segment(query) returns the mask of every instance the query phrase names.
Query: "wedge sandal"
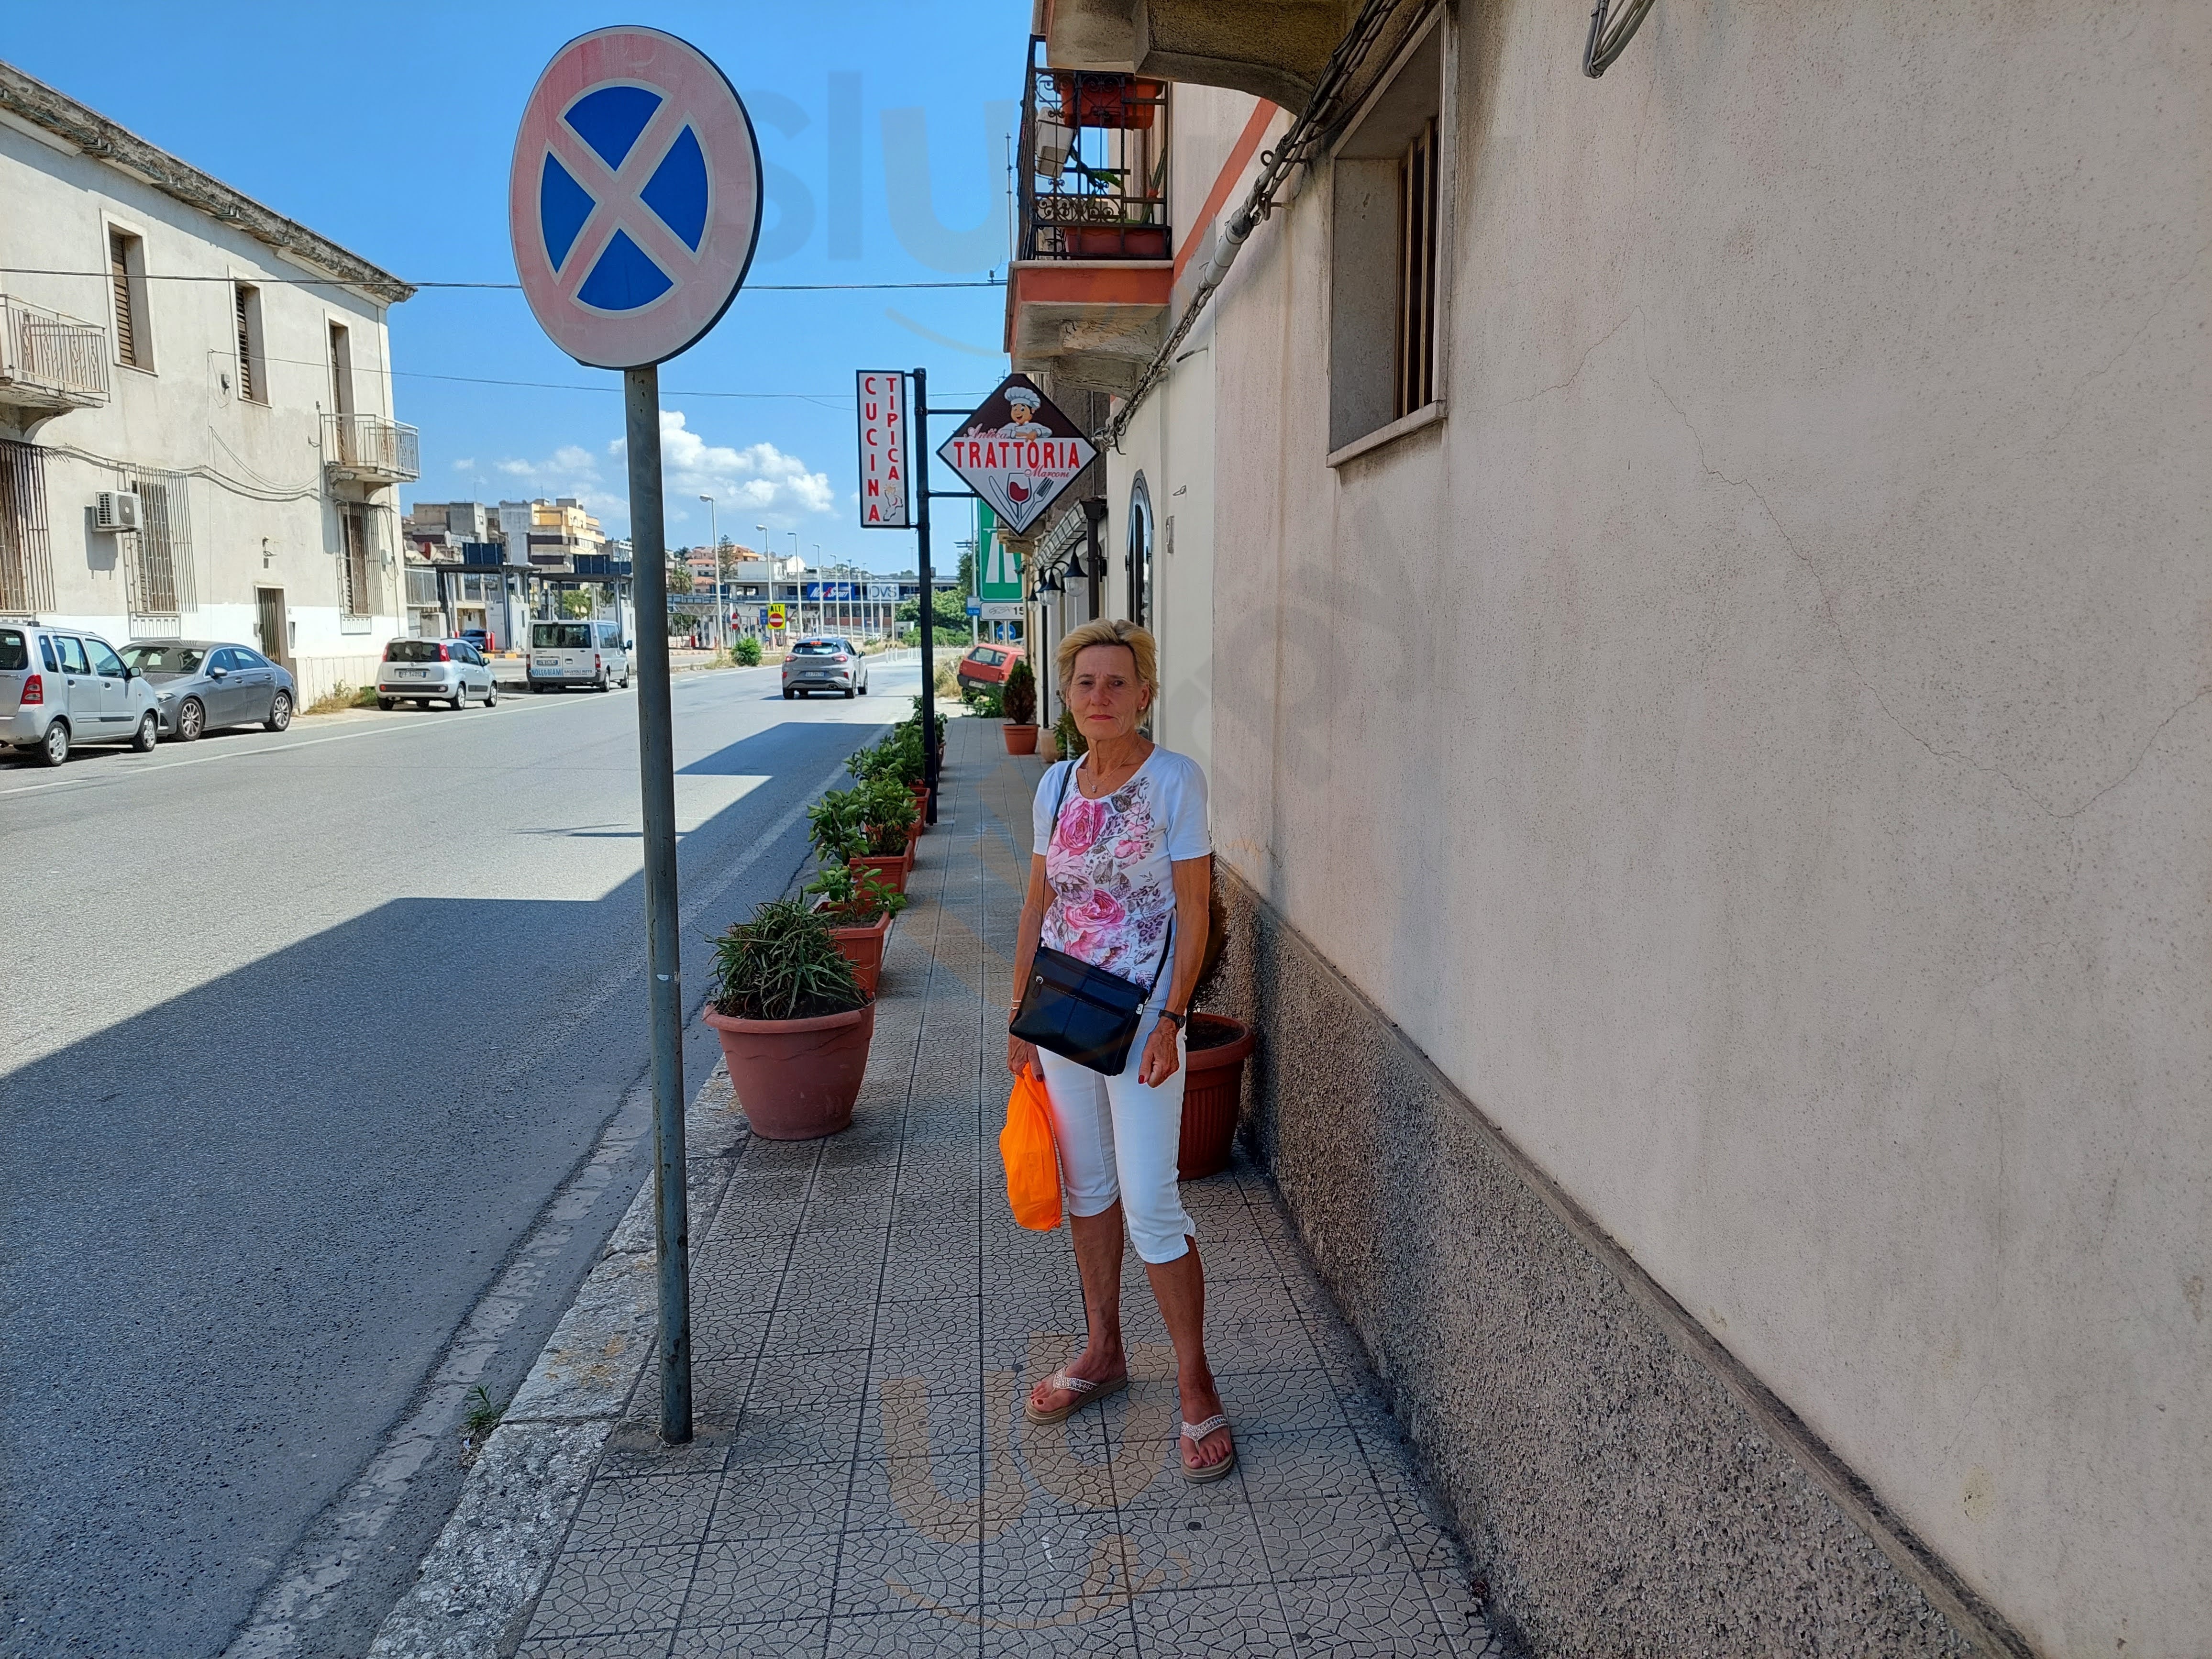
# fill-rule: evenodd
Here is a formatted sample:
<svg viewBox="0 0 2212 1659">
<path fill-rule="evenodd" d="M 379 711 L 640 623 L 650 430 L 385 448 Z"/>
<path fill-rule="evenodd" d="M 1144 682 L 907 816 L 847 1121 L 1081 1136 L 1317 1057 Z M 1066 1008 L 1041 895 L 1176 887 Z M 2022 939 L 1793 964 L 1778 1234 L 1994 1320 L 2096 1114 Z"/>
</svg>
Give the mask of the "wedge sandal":
<svg viewBox="0 0 2212 1659">
<path fill-rule="evenodd" d="M 1217 1463 L 1201 1467 L 1193 1466 L 1182 1457 L 1179 1446 L 1178 1461 L 1184 1478 L 1189 1484 L 1206 1484 L 1225 1478 L 1237 1466 L 1237 1454 L 1233 1437 L 1228 1455 Z M 1194 1447 L 1212 1433 L 1228 1428 L 1231 1421 L 1225 1415 L 1217 1414 L 1199 1424 L 1182 1423 L 1180 1435 Z"/>
<path fill-rule="evenodd" d="M 1071 1376 L 1063 1371 L 1045 1379 L 1045 1386 L 1074 1393 L 1078 1397 L 1063 1407 L 1050 1410 L 1039 1410 L 1030 1397 L 1024 1398 L 1024 1417 L 1032 1423 L 1048 1425 L 1062 1422 L 1078 1410 L 1100 1401 L 1127 1389 L 1129 1381 L 1127 1374 L 1113 1379 L 1097 1381 Z"/>
</svg>

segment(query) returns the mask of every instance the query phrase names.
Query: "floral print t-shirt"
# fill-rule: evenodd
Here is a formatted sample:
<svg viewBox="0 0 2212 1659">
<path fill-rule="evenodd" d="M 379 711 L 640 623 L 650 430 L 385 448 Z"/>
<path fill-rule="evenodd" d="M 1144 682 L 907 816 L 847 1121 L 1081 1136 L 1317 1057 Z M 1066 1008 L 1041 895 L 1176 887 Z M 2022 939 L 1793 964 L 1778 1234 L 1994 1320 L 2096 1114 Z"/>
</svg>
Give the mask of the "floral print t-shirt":
<svg viewBox="0 0 2212 1659">
<path fill-rule="evenodd" d="M 1122 787 L 1099 800 L 1087 799 L 1066 774 L 1080 762 L 1062 762 L 1047 769 L 1033 809 L 1033 846 L 1045 847 L 1048 901 L 1041 943 L 1141 985 L 1152 985 L 1175 910 L 1171 862 L 1208 855 L 1211 849 L 1206 780 L 1198 764 L 1184 756 L 1157 747 Z M 1154 991 L 1154 1001 L 1165 996 L 1171 975 L 1162 973 Z M 1054 827 L 1054 803 L 1061 802 Z"/>
</svg>

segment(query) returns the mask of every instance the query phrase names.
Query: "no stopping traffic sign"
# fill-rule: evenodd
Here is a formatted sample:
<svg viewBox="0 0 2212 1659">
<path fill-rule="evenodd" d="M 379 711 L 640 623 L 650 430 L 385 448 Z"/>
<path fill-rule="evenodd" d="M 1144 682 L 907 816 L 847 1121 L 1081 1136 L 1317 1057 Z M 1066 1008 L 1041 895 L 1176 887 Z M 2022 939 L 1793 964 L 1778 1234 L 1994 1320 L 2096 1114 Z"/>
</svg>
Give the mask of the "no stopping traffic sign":
<svg viewBox="0 0 2212 1659">
<path fill-rule="evenodd" d="M 588 33 L 562 48 L 538 79 L 522 116 L 510 176 L 510 231 L 518 274 L 533 313 L 550 338 L 581 363 L 624 369 L 659 362 L 688 349 L 715 325 L 742 284 L 756 246 L 762 212 L 758 143 L 741 100 L 719 68 L 688 43 L 655 29 L 621 26 Z"/>
</svg>

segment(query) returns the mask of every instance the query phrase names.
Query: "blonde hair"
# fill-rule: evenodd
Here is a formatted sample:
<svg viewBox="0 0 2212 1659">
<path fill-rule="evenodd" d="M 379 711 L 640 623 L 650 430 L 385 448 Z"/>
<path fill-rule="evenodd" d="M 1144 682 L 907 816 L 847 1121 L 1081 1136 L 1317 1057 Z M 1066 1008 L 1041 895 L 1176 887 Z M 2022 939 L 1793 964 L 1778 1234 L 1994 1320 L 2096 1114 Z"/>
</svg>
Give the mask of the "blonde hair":
<svg viewBox="0 0 2212 1659">
<path fill-rule="evenodd" d="M 1098 646 L 1118 646 L 1129 649 L 1133 655 L 1136 678 L 1142 687 L 1157 690 L 1157 647 L 1153 637 L 1145 628 L 1127 620 L 1102 618 L 1084 623 L 1064 635 L 1054 653 L 1057 679 L 1063 688 L 1073 676 L 1075 660 L 1083 649 Z"/>
</svg>

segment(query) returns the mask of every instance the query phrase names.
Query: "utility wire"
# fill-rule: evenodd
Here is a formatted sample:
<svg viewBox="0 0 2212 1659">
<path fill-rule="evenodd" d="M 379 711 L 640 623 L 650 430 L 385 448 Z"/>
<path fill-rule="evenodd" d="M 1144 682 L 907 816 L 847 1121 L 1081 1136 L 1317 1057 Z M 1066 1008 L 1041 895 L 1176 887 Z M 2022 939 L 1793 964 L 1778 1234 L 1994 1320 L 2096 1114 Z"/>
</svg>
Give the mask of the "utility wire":
<svg viewBox="0 0 2212 1659">
<path fill-rule="evenodd" d="M 1005 278 L 993 277 L 981 280 L 798 283 L 747 283 L 744 292 L 800 292 L 994 289 L 1005 287 Z M 145 273 L 131 280 L 172 282 L 245 283 L 247 287 L 273 285 L 355 287 L 359 285 L 343 279 L 255 276 L 249 280 L 231 276 L 173 273 Z M 0 275 L 29 275 L 111 280 L 112 272 L 49 268 L 0 266 Z M 521 290 L 520 283 L 429 281 L 408 284 L 416 289 Z"/>
</svg>

